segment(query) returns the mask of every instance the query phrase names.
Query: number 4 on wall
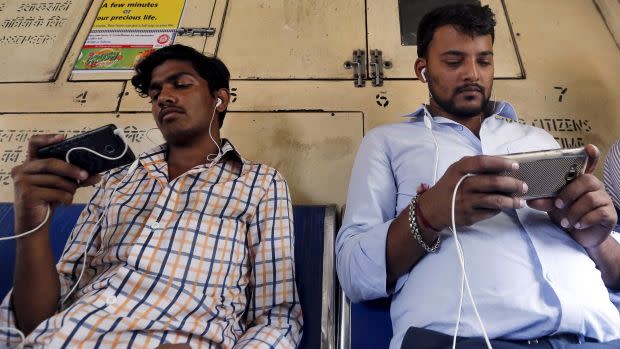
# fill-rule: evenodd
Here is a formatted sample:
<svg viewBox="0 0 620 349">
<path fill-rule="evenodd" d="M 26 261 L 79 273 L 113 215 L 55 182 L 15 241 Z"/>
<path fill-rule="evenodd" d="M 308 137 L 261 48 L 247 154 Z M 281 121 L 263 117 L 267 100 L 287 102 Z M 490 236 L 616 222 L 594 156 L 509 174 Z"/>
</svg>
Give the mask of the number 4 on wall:
<svg viewBox="0 0 620 349">
<path fill-rule="evenodd" d="M 82 104 L 86 103 L 88 91 L 84 91 L 73 98 L 73 102 Z"/>
</svg>

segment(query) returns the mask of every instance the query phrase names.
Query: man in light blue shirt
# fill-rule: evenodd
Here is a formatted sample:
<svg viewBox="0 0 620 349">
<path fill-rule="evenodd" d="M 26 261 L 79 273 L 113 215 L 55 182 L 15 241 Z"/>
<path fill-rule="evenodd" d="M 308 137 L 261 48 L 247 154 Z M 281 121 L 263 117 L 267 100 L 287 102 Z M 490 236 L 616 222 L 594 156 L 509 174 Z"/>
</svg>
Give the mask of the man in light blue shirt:
<svg viewBox="0 0 620 349">
<path fill-rule="evenodd" d="M 493 60 L 494 18 L 490 8 L 477 5 L 452 5 L 435 10 L 424 17 L 418 30 L 418 58 L 414 68 L 419 79 L 428 84 L 430 100 L 409 116 L 405 122 L 376 128 L 368 133 L 361 144 L 351 177 L 346 211 L 336 244 L 338 277 L 347 295 L 354 302 L 392 296 L 391 315 L 394 335 L 389 348 L 443 349 L 451 347 L 458 315 L 462 273 L 456 245 L 449 228 L 452 195 L 458 181 L 464 178 L 456 194 L 455 221 L 464 256 L 466 273 L 481 321 L 476 317 L 474 303 L 464 296 L 456 347 L 465 349 L 491 347 L 498 349 L 528 348 L 563 349 L 620 348 L 620 314 L 611 299 L 620 287 L 620 246 L 612 229 L 616 220 L 616 213 L 601 181 L 591 174 L 600 152 L 592 145 L 585 147 L 590 159 L 586 172 L 564 188 L 556 198 L 525 201 L 518 197 L 529 190 L 524 182 L 497 174 L 519 166 L 509 160 L 492 155 L 559 148 L 554 138 L 543 130 L 520 123 L 512 106 L 505 102 L 489 102 L 493 80 Z M 480 321 L 491 340 L 486 346 Z"/>
</svg>

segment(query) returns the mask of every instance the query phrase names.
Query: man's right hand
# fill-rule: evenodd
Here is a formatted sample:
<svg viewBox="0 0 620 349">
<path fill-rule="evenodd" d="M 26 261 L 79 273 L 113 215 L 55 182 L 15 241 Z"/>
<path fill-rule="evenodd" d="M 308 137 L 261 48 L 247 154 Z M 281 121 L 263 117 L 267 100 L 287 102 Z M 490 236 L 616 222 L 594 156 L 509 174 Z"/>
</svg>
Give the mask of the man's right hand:
<svg viewBox="0 0 620 349">
<path fill-rule="evenodd" d="M 419 198 L 419 204 L 432 227 L 442 229 L 451 225 L 451 212 L 453 191 L 458 181 L 466 174 L 473 174 L 474 176 L 466 178 L 459 187 L 456 199 L 455 215 L 456 225 L 468 226 L 496 215 L 503 209 L 513 209 L 525 207 L 525 201 L 520 198 L 511 196 L 511 194 L 523 194 L 527 192 L 527 185 L 522 181 L 506 176 L 499 176 L 500 172 L 518 169 L 518 163 L 501 157 L 480 155 L 481 156 L 465 157 L 451 165 L 439 181 Z"/>
<path fill-rule="evenodd" d="M 523 194 L 528 190 L 525 183 L 511 177 L 500 176 L 499 173 L 516 169 L 517 163 L 504 158 L 492 156 L 475 156 L 465 157 L 451 165 L 440 180 L 432 187 L 418 196 L 417 208 L 418 218 L 422 211 L 427 222 L 432 228 L 420 224 L 422 238 L 429 246 L 436 238 L 438 233 L 431 229 L 442 230 L 451 224 L 451 209 L 453 192 L 458 182 L 464 175 L 475 174 L 463 180 L 457 191 L 455 210 L 456 225 L 470 225 L 498 214 L 503 209 L 524 207 L 526 201 L 510 196 L 514 193 Z M 408 222 L 409 209 L 405 208 L 391 224 L 388 232 L 386 257 L 387 263 L 387 281 L 388 288 L 394 287 L 398 278 L 410 270 L 426 253 L 419 243 L 414 240 Z"/>
<path fill-rule="evenodd" d="M 87 172 L 77 167 L 58 159 L 37 159 L 37 150 L 41 147 L 59 142 L 65 138 L 61 135 L 34 135 L 29 141 L 27 159 L 24 163 L 12 169 L 11 174 L 14 184 L 14 205 L 16 220 L 16 234 L 22 233 L 36 227 L 44 220 L 48 207 L 51 209 L 59 204 L 71 204 L 75 192 L 78 187 L 86 186 L 98 183 L 100 175 L 89 176 Z"/>
<path fill-rule="evenodd" d="M 21 234 L 31 230 L 41 224 L 45 218 L 47 210 L 61 204 L 70 204 L 78 187 L 94 184 L 99 180 L 99 176 L 89 176 L 84 170 L 57 159 L 37 159 L 37 150 L 44 146 L 62 141 L 64 137 L 60 135 L 37 135 L 30 138 L 26 162 L 12 169 L 11 173 L 14 183 L 15 234 Z M 60 293 L 60 284 L 50 243 L 49 230 L 49 222 L 31 235 L 17 239 L 14 277 L 12 294 L 16 321 L 20 330 L 27 336 L 39 324 L 56 312 Z"/>
</svg>

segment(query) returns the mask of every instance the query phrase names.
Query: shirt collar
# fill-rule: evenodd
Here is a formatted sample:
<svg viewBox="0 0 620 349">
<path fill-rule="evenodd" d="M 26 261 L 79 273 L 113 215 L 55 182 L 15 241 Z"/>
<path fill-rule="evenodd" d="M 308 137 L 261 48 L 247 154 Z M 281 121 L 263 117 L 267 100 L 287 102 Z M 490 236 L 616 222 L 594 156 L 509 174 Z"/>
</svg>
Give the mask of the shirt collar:
<svg viewBox="0 0 620 349">
<path fill-rule="evenodd" d="M 249 160 L 245 159 L 235 147 L 228 139 L 224 138 L 222 139 L 221 154 L 214 161 L 217 163 L 224 163 L 225 160 L 232 159 L 240 162 L 242 166 L 241 170 L 242 174 L 247 172 L 253 163 Z M 167 143 L 163 143 L 148 150 L 140 154 L 139 158 L 140 166 L 146 167 L 155 164 L 160 163 L 162 164 L 166 162 L 166 157 L 168 149 Z M 210 167 L 208 162 L 202 165 L 206 168 Z"/>
<path fill-rule="evenodd" d="M 518 121 L 518 117 L 514 108 L 511 104 L 505 101 L 493 101 L 493 111 L 492 115 L 498 116 L 502 118 L 509 119 L 513 121 Z M 432 122 L 448 123 L 453 123 L 455 122 L 442 116 L 432 117 L 425 104 L 421 104 L 413 113 L 402 116 L 408 118 L 412 121 L 423 121 L 426 114 Z"/>
</svg>

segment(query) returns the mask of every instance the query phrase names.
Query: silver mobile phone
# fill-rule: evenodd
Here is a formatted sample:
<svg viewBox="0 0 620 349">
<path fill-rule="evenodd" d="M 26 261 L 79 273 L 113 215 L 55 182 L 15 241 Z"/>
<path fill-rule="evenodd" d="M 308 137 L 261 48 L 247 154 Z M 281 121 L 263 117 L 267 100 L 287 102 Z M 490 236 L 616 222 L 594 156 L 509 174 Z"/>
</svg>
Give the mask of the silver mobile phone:
<svg viewBox="0 0 620 349">
<path fill-rule="evenodd" d="M 528 191 L 525 195 L 513 194 L 527 200 L 532 199 L 554 197 L 568 184 L 584 172 L 587 165 L 588 157 L 584 147 L 580 148 L 564 149 L 519 153 L 504 155 L 500 155 L 502 157 L 513 160 L 519 163 L 519 169 L 515 171 L 508 171 L 501 173 L 501 175 L 510 176 L 525 182 L 528 186 Z"/>
</svg>

